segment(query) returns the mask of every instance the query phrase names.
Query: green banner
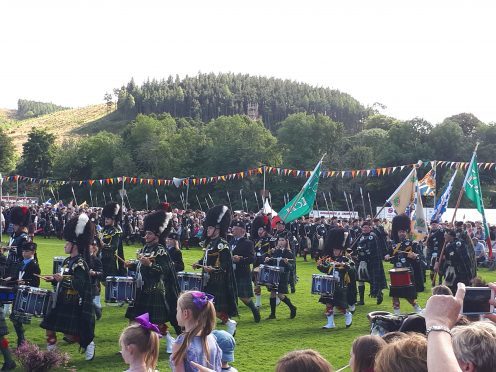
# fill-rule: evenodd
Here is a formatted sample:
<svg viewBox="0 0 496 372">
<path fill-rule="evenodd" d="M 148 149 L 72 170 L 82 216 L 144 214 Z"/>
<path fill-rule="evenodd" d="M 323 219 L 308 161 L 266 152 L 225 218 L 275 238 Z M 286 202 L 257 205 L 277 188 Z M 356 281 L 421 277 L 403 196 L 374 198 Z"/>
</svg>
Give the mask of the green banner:
<svg viewBox="0 0 496 372">
<path fill-rule="evenodd" d="M 310 213 L 313 207 L 318 189 L 318 185 L 322 160 L 316 165 L 316 166 L 312 173 L 300 192 L 288 203 L 284 206 L 278 214 L 282 221 L 288 223 Z"/>
<path fill-rule="evenodd" d="M 483 224 L 485 228 L 485 232 L 486 236 L 489 236 L 489 232 L 488 227 L 486 221 L 483 202 L 482 197 L 482 192 L 481 188 L 476 154 L 474 154 L 468 169 L 467 172 L 464 183 L 464 189 L 466 197 L 475 205 L 477 209 L 481 214 L 483 218 Z"/>
</svg>

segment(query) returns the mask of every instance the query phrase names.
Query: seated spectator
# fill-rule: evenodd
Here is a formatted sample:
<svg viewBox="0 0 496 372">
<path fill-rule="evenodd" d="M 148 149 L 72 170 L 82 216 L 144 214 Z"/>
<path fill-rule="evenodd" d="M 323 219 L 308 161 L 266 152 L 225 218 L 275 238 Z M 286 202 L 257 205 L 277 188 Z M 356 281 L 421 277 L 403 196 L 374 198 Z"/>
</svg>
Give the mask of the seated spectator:
<svg viewBox="0 0 496 372">
<path fill-rule="evenodd" d="M 479 240 L 475 237 L 472 240 L 474 248 L 476 260 L 477 260 L 477 264 L 480 264 L 486 261 L 486 259 L 485 244 Z"/>
<path fill-rule="evenodd" d="M 478 372 L 485 371 L 496 371 L 496 325 L 488 322 L 475 322 L 465 326 L 458 326 L 452 329 L 452 339 L 453 349 L 457 360 L 462 371 Z"/>
<path fill-rule="evenodd" d="M 361 336 L 355 339 L 351 348 L 349 365 L 352 371 L 353 372 L 374 372 L 374 364 L 376 355 L 383 346 L 387 345 L 385 341 L 379 336 L 365 335 L 367 336 Z"/>
<path fill-rule="evenodd" d="M 413 371 L 418 372 L 427 372 L 427 341 L 425 337 L 419 334 L 411 333 L 407 337 L 391 343 L 381 348 L 376 357 L 374 368 L 374 371 L 387 372 L 409 372 Z"/>
<path fill-rule="evenodd" d="M 316 351 L 309 349 L 304 350 L 298 350 L 290 352 L 283 356 L 277 363 L 275 370 L 275 372 L 306 372 L 310 371 L 315 372 L 332 372 L 333 370 L 331 364 L 326 360 Z"/>
<path fill-rule="evenodd" d="M 222 372 L 238 372 L 238 370 L 228 364 L 234 362 L 234 351 L 236 344 L 234 337 L 226 331 L 222 330 L 215 330 L 212 332 L 222 352 Z"/>
</svg>

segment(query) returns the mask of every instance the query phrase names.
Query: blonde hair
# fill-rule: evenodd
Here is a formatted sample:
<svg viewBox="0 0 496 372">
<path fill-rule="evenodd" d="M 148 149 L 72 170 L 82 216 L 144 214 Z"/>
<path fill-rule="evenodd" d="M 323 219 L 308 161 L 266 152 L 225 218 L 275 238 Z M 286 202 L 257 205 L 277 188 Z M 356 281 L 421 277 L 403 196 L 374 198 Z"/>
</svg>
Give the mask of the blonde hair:
<svg viewBox="0 0 496 372">
<path fill-rule="evenodd" d="M 178 299 L 178 305 L 181 311 L 184 310 L 189 310 L 196 325 L 189 331 L 183 333 L 184 339 L 177 352 L 173 354 L 172 358 L 174 365 L 185 359 L 187 350 L 194 337 L 200 334 L 202 347 L 207 363 L 210 364 L 209 355 L 209 349 L 207 341 L 207 336 L 212 332 L 215 327 L 216 315 L 215 308 L 212 301 L 207 301 L 206 305 L 201 310 L 194 302 L 193 292 L 194 293 L 198 291 L 185 291 Z"/>
<path fill-rule="evenodd" d="M 452 331 L 453 336 L 452 340 L 453 348 L 456 358 L 466 363 L 472 363 L 477 371 L 496 371 L 496 326 L 488 322 L 475 322 L 468 325 L 455 327 Z"/>
<path fill-rule="evenodd" d="M 132 344 L 137 348 L 139 352 L 145 356 L 145 363 L 148 368 L 155 369 L 158 363 L 159 351 L 159 335 L 153 331 L 145 329 L 140 325 L 135 323 L 125 328 L 121 334 L 119 341 L 120 344 L 127 346 Z"/>
<path fill-rule="evenodd" d="M 405 338 L 400 339 L 384 346 L 381 349 L 378 353 L 375 360 L 374 370 L 384 372 L 409 372 L 413 371 L 420 372 L 427 372 L 427 339 L 423 335 L 412 333 Z"/>
<path fill-rule="evenodd" d="M 304 350 L 298 350 L 290 352 L 283 356 L 277 363 L 275 371 L 278 372 L 305 372 L 309 371 L 316 372 L 332 372 L 333 370 L 331 364 L 316 351 L 311 349 L 306 349 Z"/>
</svg>

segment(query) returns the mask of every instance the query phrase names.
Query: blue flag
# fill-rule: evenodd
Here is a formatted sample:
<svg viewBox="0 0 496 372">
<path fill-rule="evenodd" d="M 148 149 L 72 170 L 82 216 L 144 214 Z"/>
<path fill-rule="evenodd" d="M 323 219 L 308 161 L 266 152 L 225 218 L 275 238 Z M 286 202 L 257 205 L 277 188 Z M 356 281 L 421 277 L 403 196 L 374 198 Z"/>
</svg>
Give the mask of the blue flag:
<svg viewBox="0 0 496 372">
<path fill-rule="evenodd" d="M 457 170 L 456 170 L 449 182 L 445 190 L 439 199 L 437 200 L 433 215 L 432 214 L 431 221 L 437 220 L 440 220 L 447 208 L 453 186 L 453 182 L 456 176 L 457 172 Z"/>
</svg>

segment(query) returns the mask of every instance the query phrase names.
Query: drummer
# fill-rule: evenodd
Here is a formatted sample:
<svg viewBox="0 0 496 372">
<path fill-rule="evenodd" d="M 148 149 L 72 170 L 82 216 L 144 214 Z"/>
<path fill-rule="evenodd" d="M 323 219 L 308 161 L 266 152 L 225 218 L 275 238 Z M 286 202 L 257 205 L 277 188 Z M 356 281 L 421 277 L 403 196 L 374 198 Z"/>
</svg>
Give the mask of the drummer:
<svg viewBox="0 0 496 372">
<path fill-rule="evenodd" d="M 93 360 L 95 353 L 94 333 L 95 319 L 94 309 L 92 301 L 92 294 L 88 263 L 89 259 L 89 247 L 95 234 L 94 225 L 86 214 L 84 213 L 72 218 L 64 227 L 63 234 L 66 243 L 64 247 L 65 253 L 71 255 L 62 262 L 63 274 L 58 273 L 44 277 L 44 280 L 57 283 L 56 297 L 54 306 L 39 325 L 46 330 L 47 342 L 47 350 L 56 350 L 57 337 L 56 332 L 64 333 L 64 339 L 77 342 L 84 351 L 86 361 Z"/>
<path fill-rule="evenodd" d="M 40 283 L 40 279 L 39 276 L 41 272 L 38 263 L 34 258 L 37 245 L 31 241 L 22 246 L 23 261 L 18 265 L 17 280 L 17 284 L 33 287 L 39 287 Z M 17 345 L 20 346 L 25 340 L 23 324 L 29 324 L 31 320 L 31 316 L 24 314 L 20 314 L 16 312 L 15 307 L 10 316 L 17 335 Z"/>
<path fill-rule="evenodd" d="M 295 265 L 294 257 L 290 247 L 289 242 L 285 237 L 279 237 L 277 241 L 277 246 L 269 251 L 268 255 L 265 259 L 265 263 L 269 265 L 278 266 L 284 268 L 284 271 L 280 274 L 278 286 L 269 288 L 270 292 L 270 302 L 271 312 L 268 319 L 276 319 L 276 296 L 290 308 L 290 317 L 291 319 L 295 318 L 297 309 L 291 302 L 287 296 L 288 292 L 289 271 L 290 265 Z"/>
<path fill-rule="evenodd" d="M 175 331 L 180 333 L 180 329 L 175 322 L 177 298 L 179 294 L 179 288 L 172 261 L 165 247 L 159 243 L 160 236 L 169 232 L 172 225 L 172 213 L 161 210 L 149 214 L 144 218 L 145 246 L 139 251 L 139 260 L 137 264 L 131 261 L 126 261 L 126 266 L 136 272 L 136 299 L 127 309 L 125 317 L 133 321 L 137 316 L 149 312 L 150 322 L 158 325 L 162 334 L 170 337 L 166 323 L 176 324 Z"/>
<path fill-rule="evenodd" d="M 390 261 L 396 269 L 405 268 L 410 270 L 410 276 L 412 284 L 408 286 L 395 286 L 391 285 L 390 290 L 390 297 L 392 297 L 394 314 L 400 315 L 400 302 L 399 298 L 405 298 L 414 308 L 417 313 L 421 313 L 421 309 L 416 300 L 417 296 L 417 292 L 424 292 L 424 283 L 422 265 L 426 265 L 422 250 L 417 242 L 407 239 L 407 234 L 410 233 L 411 220 L 405 213 L 394 217 L 392 223 L 391 236 L 393 243 L 388 253 L 385 257 L 385 260 Z"/>
<path fill-rule="evenodd" d="M 318 301 L 326 305 L 326 309 L 325 314 L 327 318 L 327 324 L 321 328 L 328 329 L 335 328 L 334 317 L 334 307 L 337 307 L 342 314 L 344 314 L 346 329 L 352 325 L 352 313 L 349 307 L 349 300 L 351 293 L 356 297 L 356 292 L 353 287 L 355 275 L 354 262 L 344 254 L 346 239 L 345 230 L 342 228 L 336 228 L 329 231 L 328 238 L 325 243 L 325 251 L 331 252 L 332 256 L 320 258 L 317 262 L 317 269 L 327 275 L 331 275 L 338 279 L 338 283 L 336 283 L 334 294 L 330 296 L 322 296 Z"/>
</svg>

